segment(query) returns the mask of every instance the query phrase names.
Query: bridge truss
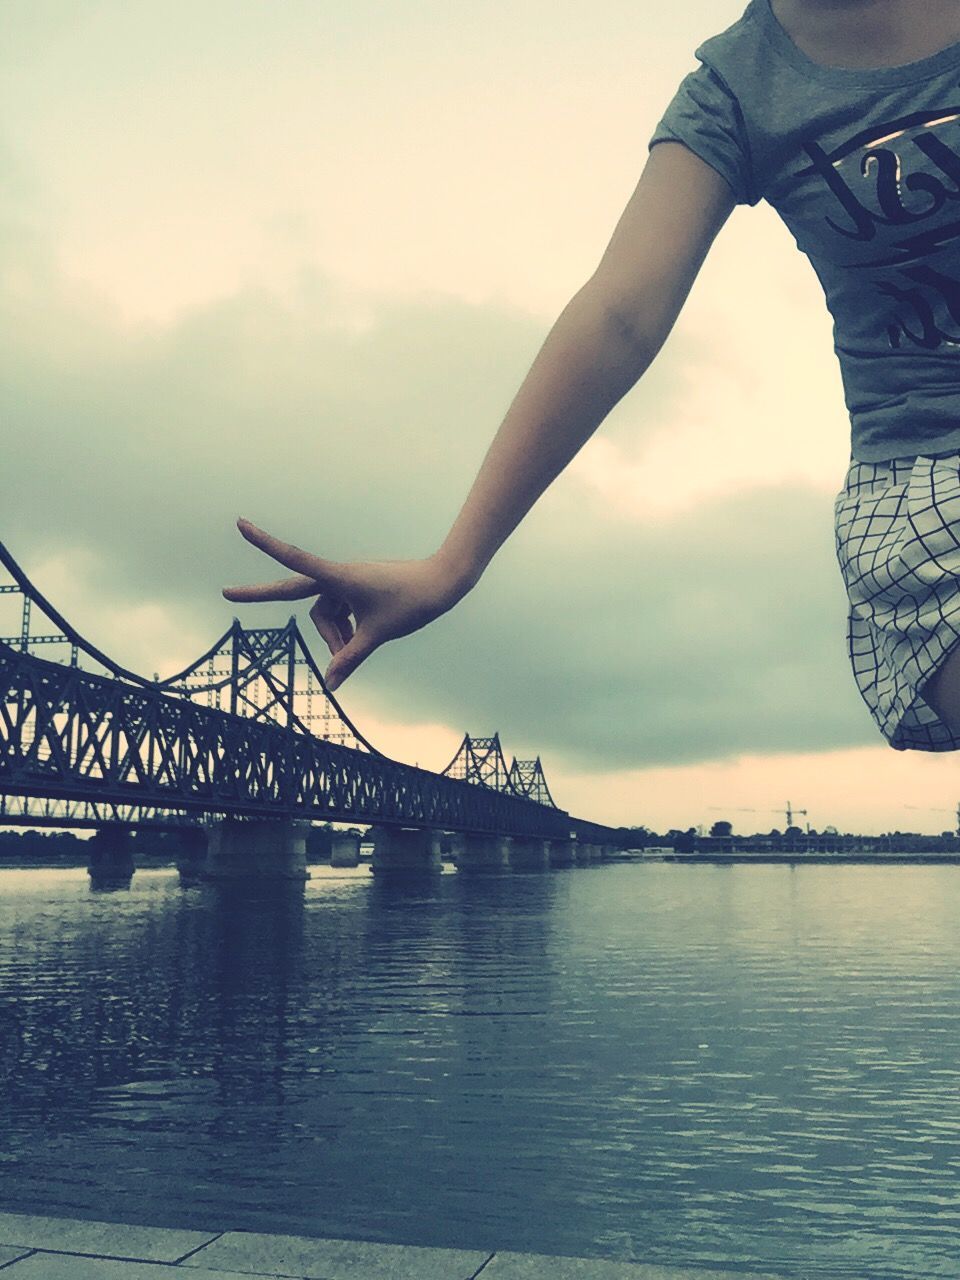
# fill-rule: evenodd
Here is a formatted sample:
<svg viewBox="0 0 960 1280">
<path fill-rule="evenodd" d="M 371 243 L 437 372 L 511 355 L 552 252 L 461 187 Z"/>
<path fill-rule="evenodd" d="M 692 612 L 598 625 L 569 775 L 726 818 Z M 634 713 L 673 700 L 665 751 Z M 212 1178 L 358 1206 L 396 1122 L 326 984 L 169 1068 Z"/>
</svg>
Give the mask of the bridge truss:
<svg viewBox="0 0 960 1280">
<path fill-rule="evenodd" d="M 329 691 L 293 617 L 284 627 L 245 629 L 237 619 L 208 651 L 174 677 L 150 680 L 122 667 L 78 633 L 32 583 L 4 546 L 0 545 L 0 681 L 0 823 L 93 826 L 112 819 L 132 824 L 194 822 L 202 815 L 292 816 L 339 821 L 393 822 L 441 829 L 566 838 L 575 826 L 610 837 L 611 829 L 573 819 L 553 803 L 539 759 L 506 764 L 498 739 L 466 739 L 446 770 L 437 774 L 392 760 L 367 741 Z"/>
<path fill-rule="evenodd" d="M 508 768 L 498 733 L 491 737 L 479 737 L 466 734 L 453 758 L 443 771 L 444 775 L 503 792 L 531 799 L 542 805 L 556 808 L 545 778 L 540 758 L 520 760 L 515 756 Z"/>
</svg>

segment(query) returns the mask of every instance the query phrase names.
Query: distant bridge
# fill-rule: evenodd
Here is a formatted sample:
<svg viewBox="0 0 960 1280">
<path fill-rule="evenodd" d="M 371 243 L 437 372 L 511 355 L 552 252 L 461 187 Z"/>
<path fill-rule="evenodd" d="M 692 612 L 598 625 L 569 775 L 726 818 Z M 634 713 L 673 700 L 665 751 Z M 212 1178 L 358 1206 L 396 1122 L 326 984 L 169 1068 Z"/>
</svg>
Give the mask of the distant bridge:
<svg viewBox="0 0 960 1280">
<path fill-rule="evenodd" d="M 0 823 L 66 826 L 174 826 L 195 823 L 199 817 L 277 817 L 429 828 L 478 836 L 503 835 L 612 844 L 621 831 L 573 817 L 554 804 L 539 759 L 505 761 L 499 738 L 464 738 L 453 760 L 440 774 L 389 759 L 362 735 L 327 688 L 294 618 L 279 628 L 244 628 L 237 618 L 205 654 L 174 676 L 150 680 L 124 668 L 79 634 L 27 577 L 4 545 L 0 542 Z"/>
</svg>

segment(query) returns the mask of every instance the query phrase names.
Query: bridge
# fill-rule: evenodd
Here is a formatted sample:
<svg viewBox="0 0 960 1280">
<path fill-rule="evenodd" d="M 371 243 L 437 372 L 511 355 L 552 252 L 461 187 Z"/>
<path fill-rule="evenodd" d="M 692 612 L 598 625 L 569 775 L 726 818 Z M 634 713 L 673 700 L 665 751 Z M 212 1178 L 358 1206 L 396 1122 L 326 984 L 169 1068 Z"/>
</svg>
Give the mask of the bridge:
<svg viewBox="0 0 960 1280">
<path fill-rule="evenodd" d="M 28 578 L 6 547 L 0 542 L 0 824 L 95 828 L 90 865 L 108 877 L 132 873 L 128 834 L 135 828 L 176 829 L 182 836 L 184 862 L 205 878 L 266 874 L 303 878 L 305 834 L 313 822 L 371 824 L 374 871 L 438 869 L 444 837 L 459 867 L 536 866 L 609 856 L 623 831 L 574 817 L 554 804 L 539 757 L 506 763 L 498 734 L 480 739 L 466 734 L 454 758 L 440 774 L 391 759 L 369 742 L 329 691 L 293 616 L 282 628 L 244 628 L 238 619 L 195 661 L 172 677 L 150 679 L 122 667 L 79 633 Z M 360 836 L 340 831 L 333 836 L 333 863 L 356 865 Z"/>
</svg>

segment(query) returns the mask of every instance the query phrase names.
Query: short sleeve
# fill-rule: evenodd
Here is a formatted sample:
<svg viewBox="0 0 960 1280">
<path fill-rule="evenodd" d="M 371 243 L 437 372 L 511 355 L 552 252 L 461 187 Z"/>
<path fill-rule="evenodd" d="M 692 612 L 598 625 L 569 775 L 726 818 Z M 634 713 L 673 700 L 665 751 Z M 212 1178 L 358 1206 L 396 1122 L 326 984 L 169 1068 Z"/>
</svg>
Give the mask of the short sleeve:
<svg viewBox="0 0 960 1280">
<path fill-rule="evenodd" d="M 684 78 L 650 139 L 649 148 L 662 141 L 680 141 L 719 173 L 733 189 L 738 202 L 752 206 L 759 203 L 747 135 L 739 102 L 721 77 L 704 63 Z"/>
</svg>

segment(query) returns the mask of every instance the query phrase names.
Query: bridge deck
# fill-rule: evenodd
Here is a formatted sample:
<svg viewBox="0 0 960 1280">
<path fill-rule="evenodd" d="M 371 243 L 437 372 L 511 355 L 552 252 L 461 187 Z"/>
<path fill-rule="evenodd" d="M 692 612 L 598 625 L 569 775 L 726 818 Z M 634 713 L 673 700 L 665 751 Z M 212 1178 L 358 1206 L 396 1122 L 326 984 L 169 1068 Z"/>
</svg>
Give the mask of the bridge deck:
<svg viewBox="0 0 960 1280">
<path fill-rule="evenodd" d="M 774 1275 L 551 1256 L 487 1250 L 462 1250 L 230 1231 L 196 1231 L 8 1213 L 0 1213 L 0 1268 L 14 1280 L 249 1280 L 253 1277 L 299 1277 L 310 1280 L 674 1280 L 777 1280 Z"/>
</svg>

